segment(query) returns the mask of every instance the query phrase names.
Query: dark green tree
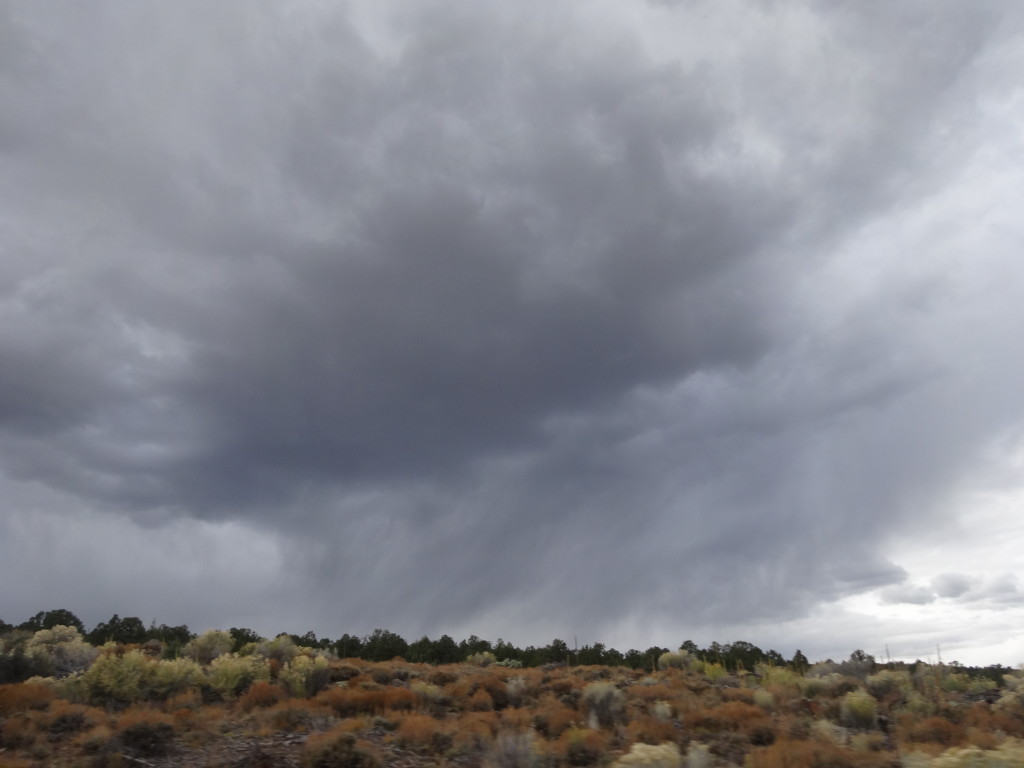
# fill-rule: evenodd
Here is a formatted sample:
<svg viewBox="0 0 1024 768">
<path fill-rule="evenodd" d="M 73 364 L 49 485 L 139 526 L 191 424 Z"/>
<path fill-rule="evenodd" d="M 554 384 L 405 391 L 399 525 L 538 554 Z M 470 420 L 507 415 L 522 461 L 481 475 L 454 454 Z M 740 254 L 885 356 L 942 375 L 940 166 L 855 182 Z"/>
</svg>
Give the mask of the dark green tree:
<svg viewBox="0 0 1024 768">
<path fill-rule="evenodd" d="M 606 652 L 605 647 L 602 643 L 595 643 L 592 645 L 584 645 L 579 651 L 577 655 L 576 663 L 582 665 L 601 665 L 606 663 L 605 656 Z"/>
<path fill-rule="evenodd" d="M 249 628 L 239 628 L 233 627 L 228 629 L 233 641 L 232 652 L 237 653 L 241 648 L 250 643 L 258 643 L 263 639 L 258 633 Z"/>
<path fill-rule="evenodd" d="M 336 654 L 341 658 L 361 658 L 363 653 L 363 643 L 362 639 L 356 636 L 345 633 L 334 643 L 334 649 Z"/>
<path fill-rule="evenodd" d="M 122 644 L 141 644 L 147 639 L 147 629 L 139 617 L 126 617 L 122 619 L 115 613 L 108 622 L 102 622 L 86 635 L 87 641 L 94 645 L 102 645 L 107 642 L 114 642 Z"/>
<path fill-rule="evenodd" d="M 565 663 L 569 657 L 570 651 L 568 644 L 556 637 L 550 644 L 541 650 L 540 655 L 541 659 L 540 664 L 546 664 Z"/>
<path fill-rule="evenodd" d="M 372 634 L 363 640 L 363 646 L 362 657 L 370 661 L 387 661 L 397 657 L 404 657 L 408 649 L 408 644 L 401 636 L 384 629 L 376 628 Z"/>
<path fill-rule="evenodd" d="M 523 651 L 512 644 L 499 637 L 492 648 L 495 655 L 496 660 L 500 662 L 502 661 L 515 660 L 525 662 L 523 658 Z"/>
<path fill-rule="evenodd" d="M 633 669 L 642 669 L 650 665 L 643 651 L 635 649 L 629 649 L 624 656 L 625 665 Z"/>
<path fill-rule="evenodd" d="M 157 626 L 154 621 L 147 631 L 147 640 L 157 640 L 164 645 L 163 656 L 168 659 L 178 658 L 182 650 L 195 636 L 186 625 L 170 626 L 163 624 Z"/>
<path fill-rule="evenodd" d="M 434 644 L 434 650 L 433 655 L 435 664 L 448 664 L 457 663 L 463 660 L 464 658 L 458 645 L 449 635 L 443 634 Z"/>
<path fill-rule="evenodd" d="M 85 634 L 85 627 L 79 618 L 68 609 L 58 609 L 38 613 L 17 628 L 33 632 L 45 629 L 51 629 L 56 626 L 63 625 L 77 628 L 81 633 Z"/>
<path fill-rule="evenodd" d="M 434 642 L 430 640 L 428 636 L 424 635 L 419 639 L 409 644 L 406 655 L 407 660 L 414 663 L 433 663 L 434 653 Z"/>
<path fill-rule="evenodd" d="M 472 635 L 459 643 L 460 656 L 463 660 L 468 656 L 474 654 L 494 651 L 492 645 L 489 641 L 480 639 L 477 635 Z"/>
</svg>

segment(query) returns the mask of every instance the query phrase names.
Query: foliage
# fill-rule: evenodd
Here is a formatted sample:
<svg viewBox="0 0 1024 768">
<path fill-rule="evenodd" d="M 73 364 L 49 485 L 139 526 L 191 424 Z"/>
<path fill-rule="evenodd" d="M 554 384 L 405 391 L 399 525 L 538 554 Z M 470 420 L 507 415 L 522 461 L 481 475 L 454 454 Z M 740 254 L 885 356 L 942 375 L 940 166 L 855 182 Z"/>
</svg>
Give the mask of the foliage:
<svg viewBox="0 0 1024 768">
<path fill-rule="evenodd" d="M 274 661 L 282 665 L 287 664 L 295 658 L 299 651 L 298 647 L 290 636 L 286 634 L 281 634 L 270 640 L 262 640 L 256 644 L 255 653 L 269 660 Z"/>
<path fill-rule="evenodd" d="M 232 650 L 235 640 L 229 632 L 211 629 L 187 643 L 182 650 L 183 654 L 189 657 L 198 664 L 207 665 L 216 658 Z"/>
<path fill-rule="evenodd" d="M 28 620 L 19 625 L 18 629 L 33 632 L 51 629 L 59 625 L 73 628 L 84 634 L 85 628 L 80 619 L 70 611 L 63 609 L 58 609 L 40 612 Z"/>
<path fill-rule="evenodd" d="M 877 717 L 877 702 L 869 693 L 863 690 L 857 690 L 846 693 L 841 702 L 841 722 L 848 727 L 867 729 L 875 727 Z"/>
<path fill-rule="evenodd" d="M 488 768 L 536 768 L 540 762 L 540 756 L 537 749 L 535 734 L 526 730 L 525 732 L 504 732 L 499 735 L 488 752 L 485 763 Z"/>
<path fill-rule="evenodd" d="M 143 757 L 157 757 L 167 755 L 171 750 L 175 735 L 173 721 L 169 716 L 156 712 L 143 710 L 125 714 L 117 723 L 118 739 L 128 753 Z"/>
<path fill-rule="evenodd" d="M 606 682 L 594 682 L 583 688 L 582 701 L 589 715 L 596 720 L 597 724 L 601 727 L 609 728 L 624 717 L 626 698 L 624 693 L 613 684 Z"/>
<path fill-rule="evenodd" d="M 209 666 L 207 674 L 207 684 L 224 699 L 233 699 L 257 680 L 267 680 L 270 676 L 270 669 L 266 659 L 261 656 L 240 656 L 230 653 L 219 656 L 213 660 Z"/>
<path fill-rule="evenodd" d="M 380 761 L 370 752 L 358 746 L 354 735 L 340 726 L 328 732 L 311 736 L 302 750 L 302 768 L 380 768 Z"/>
<path fill-rule="evenodd" d="M 30 710 L 46 708 L 55 695 L 53 689 L 46 684 L 31 682 L 16 683 L 0 685 L 0 718 Z"/>
<path fill-rule="evenodd" d="M 298 655 L 278 672 L 278 679 L 294 696 L 303 697 L 312 697 L 326 686 L 329 678 L 329 671 L 327 659 L 321 656 Z"/>
<path fill-rule="evenodd" d="M 104 646 L 104 651 L 81 677 L 84 693 L 89 703 L 123 706 L 138 700 L 146 694 L 146 685 L 152 661 L 139 650 L 131 650 L 119 655 L 114 646 Z"/>
<path fill-rule="evenodd" d="M 692 660 L 689 652 L 683 648 L 675 652 L 667 652 L 661 655 L 658 659 L 658 668 L 664 670 L 672 668 L 679 669 L 689 669 Z"/>
<path fill-rule="evenodd" d="M 664 743 L 659 745 L 641 744 L 634 744 L 628 753 L 619 758 L 614 764 L 616 768 L 681 768 L 682 758 L 677 745 L 673 743 Z"/>
<path fill-rule="evenodd" d="M 378 628 L 374 630 L 373 634 L 363 640 L 361 657 L 370 661 L 387 661 L 397 657 L 404 657 L 408 650 L 408 643 L 398 635 L 390 631 Z"/>
<path fill-rule="evenodd" d="M 48 676 L 62 677 L 86 670 L 100 653 L 96 648 L 86 643 L 79 630 L 75 626 L 57 625 L 51 628 L 38 630 L 25 644 L 25 652 L 34 659 L 40 669 L 45 669 Z"/>
<path fill-rule="evenodd" d="M 148 640 L 148 632 L 142 621 L 136 617 L 126 617 L 122 619 L 115 613 L 108 622 L 102 622 L 86 635 L 86 639 L 90 644 L 98 646 L 111 642 L 121 644 L 140 644 Z"/>
<path fill-rule="evenodd" d="M 192 659 L 161 660 L 153 662 L 148 669 L 146 681 L 149 689 L 156 697 L 162 700 L 172 697 L 202 683 L 204 679 L 204 674 L 201 666 Z"/>
</svg>

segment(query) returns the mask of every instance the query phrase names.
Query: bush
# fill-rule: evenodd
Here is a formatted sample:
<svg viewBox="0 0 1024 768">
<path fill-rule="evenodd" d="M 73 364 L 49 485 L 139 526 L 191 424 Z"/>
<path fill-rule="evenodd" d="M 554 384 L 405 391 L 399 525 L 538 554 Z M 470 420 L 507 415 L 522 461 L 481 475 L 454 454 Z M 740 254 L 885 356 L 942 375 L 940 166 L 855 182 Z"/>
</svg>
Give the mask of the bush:
<svg viewBox="0 0 1024 768">
<path fill-rule="evenodd" d="M 219 656 L 209 666 L 207 681 L 211 688 L 215 691 L 224 699 L 232 699 L 245 690 L 254 682 L 258 680 L 268 680 L 270 675 L 269 665 L 262 656 L 238 656 L 230 653 Z"/>
<path fill-rule="evenodd" d="M 563 751 L 565 763 L 572 766 L 591 766 L 600 763 L 605 755 L 608 746 L 605 734 L 597 731 L 572 728 L 564 733 L 558 742 Z"/>
<path fill-rule="evenodd" d="M 314 696 L 327 685 L 330 673 L 327 659 L 321 656 L 312 657 L 305 655 L 298 655 L 292 661 L 285 664 L 278 674 L 278 680 L 296 697 L 310 697 Z"/>
<path fill-rule="evenodd" d="M 256 653 L 266 658 L 266 659 L 275 661 L 283 665 L 293 660 L 298 655 L 299 649 L 289 635 L 283 634 L 271 640 L 264 640 L 257 644 Z"/>
<path fill-rule="evenodd" d="M 220 656 L 230 652 L 234 645 L 234 640 L 231 634 L 227 631 L 211 629 L 187 643 L 182 650 L 184 654 L 197 663 L 205 666 Z"/>
<path fill-rule="evenodd" d="M 147 693 L 146 684 L 153 661 L 148 658 L 139 650 L 131 650 L 119 656 L 113 646 L 107 646 L 104 652 L 80 678 L 84 694 L 90 703 L 124 706 L 143 698 Z"/>
<path fill-rule="evenodd" d="M 165 700 L 200 684 L 204 679 L 204 673 L 198 663 L 190 659 L 175 659 L 154 661 L 147 671 L 147 684 L 149 688 L 158 699 Z"/>
<path fill-rule="evenodd" d="M 175 734 L 172 720 L 169 716 L 156 712 L 137 712 L 133 711 L 123 716 L 117 725 L 118 739 L 127 751 L 140 757 L 154 757 L 163 756 L 169 753 L 173 744 Z"/>
<path fill-rule="evenodd" d="M 303 768 L 380 768 L 380 761 L 371 753 L 357 746 L 355 737 L 344 729 L 344 726 L 339 726 L 328 732 L 311 736 L 303 747 L 301 761 Z"/>
<path fill-rule="evenodd" d="M 238 706 L 241 711 L 248 712 L 256 708 L 268 708 L 287 698 L 287 693 L 278 686 L 268 681 L 258 680 L 251 685 L 247 691 L 238 698 Z"/>
<path fill-rule="evenodd" d="M 536 768 L 540 761 L 535 738 L 531 731 L 517 733 L 504 732 L 499 735 L 489 750 L 485 759 L 485 765 L 491 768 Z"/>
<path fill-rule="evenodd" d="M 428 715 L 410 715 L 403 720 L 397 729 L 397 742 L 401 746 L 428 753 L 442 754 L 451 748 L 453 740 L 453 728 Z"/>
<path fill-rule="evenodd" d="M 51 687 L 43 683 L 25 682 L 0 685 L 0 718 L 30 710 L 45 709 L 55 695 Z"/>
<path fill-rule="evenodd" d="M 60 677 L 86 670 L 99 654 L 99 650 L 86 642 L 77 628 L 58 624 L 51 629 L 38 630 L 26 643 L 25 652 L 49 675 Z"/>
<path fill-rule="evenodd" d="M 55 710 L 51 712 L 51 716 L 46 724 L 46 729 L 52 737 L 59 738 L 66 735 L 83 731 L 96 725 L 96 718 L 92 715 L 96 710 L 90 710 L 78 705 L 65 705 L 59 706 L 55 705 Z"/>
<path fill-rule="evenodd" d="M 683 649 L 673 652 L 662 653 L 657 662 L 658 669 L 664 670 L 672 668 L 679 669 L 689 669 L 692 660 L 689 652 Z"/>
<path fill-rule="evenodd" d="M 677 745 L 673 743 L 664 743 L 656 746 L 647 744 L 634 744 L 628 753 L 617 760 L 614 765 L 618 768 L 681 768 L 682 758 Z"/>
<path fill-rule="evenodd" d="M 590 717 L 594 719 L 599 726 L 609 728 L 624 717 L 625 711 L 626 698 L 622 691 L 612 684 L 605 682 L 594 682 L 585 687 L 582 694 L 582 701 Z"/>
<path fill-rule="evenodd" d="M 866 682 L 868 691 L 879 700 L 890 698 L 896 698 L 903 701 L 912 689 L 912 681 L 908 671 L 883 670 L 875 674 L 868 676 Z"/>
<path fill-rule="evenodd" d="M 877 719 L 877 702 L 870 694 L 862 690 L 848 692 L 842 699 L 840 709 L 840 719 L 843 725 L 854 728 L 870 729 L 875 726 Z"/>
</svg>

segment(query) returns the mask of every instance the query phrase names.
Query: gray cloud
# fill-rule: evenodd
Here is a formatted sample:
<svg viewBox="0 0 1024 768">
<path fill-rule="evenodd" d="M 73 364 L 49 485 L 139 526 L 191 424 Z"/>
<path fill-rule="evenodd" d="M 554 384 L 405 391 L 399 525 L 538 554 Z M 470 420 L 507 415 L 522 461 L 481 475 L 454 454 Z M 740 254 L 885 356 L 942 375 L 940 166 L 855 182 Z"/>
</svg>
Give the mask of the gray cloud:
<svg viewBox="0 0 1024 768">
<path fill-rule="evenodd" d="M 970 590 L 971 586 L 971 579 L 967 576 L 963 574 L 953 573 L 943 573 L 932 580 L 932 587 L 936 595 L 940 597 L 956 598 L 960 597 Z"/>
<path fill-rule="evenodd" d="M 6 244 L 0 258 L 0 467 L 11 490 L 42 486 L 68 501 L 44 504 L 55 515 L 80 504 L 132 526 L 246 526 L 294 555 L 287 571 L 312 616 L 341 605 L 326 631 L 385 625 L 414 634 L 488 619 L 492 636 L 531 621 L 535 632 L 611 631 L 618 615 L 643 623 L 679 610 L 698 627 L 802 618 L 824 602 L 882 587 L 889 601 L 927 602 L 883 548 L 888 536 L 944 520 L 940 501 L 971 473 L 997 431 L 1021 420 L 1018 371 L 1005 360 L 1004 336 L 1017 314 L 970 333 L 986 294 L 940 268 L 960 264 L 957 252 L 886 259 L 875 230 L 920 239 L 916 214 L 955 186 L 984 138 L 972 120 L 983 77 L 1021 20 L 998 4 L 886 8 L 884 24 L 853 3 L 779 4 L 756 16 L 739 4 L 663 3 L 632 11 L 523 4 L 496 12 L 468 3 L 280 9 L 225 4 L 5 6 L 0 43 L 0 224 Z M 1024 284 L 1018 269 L 1005 275 L 998 295 L 1012 307 Z M 941 597 L 964 595 L 966 583 L 947 573 L 932 584 Z M 991 265 L 1012 265 L 1010 249 L 990 254 Z"/>
</svg>

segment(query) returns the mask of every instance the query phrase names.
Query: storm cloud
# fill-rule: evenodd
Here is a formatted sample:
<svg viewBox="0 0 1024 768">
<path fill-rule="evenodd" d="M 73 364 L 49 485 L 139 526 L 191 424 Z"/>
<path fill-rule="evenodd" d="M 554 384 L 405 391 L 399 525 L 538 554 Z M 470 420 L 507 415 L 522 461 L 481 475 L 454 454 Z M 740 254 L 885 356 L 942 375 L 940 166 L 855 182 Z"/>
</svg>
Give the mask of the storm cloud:
<svg viewBox="0 0 1024 768">
<path fill-rule="evenodd" d="M 968 498 L 1018 507 L 1024 382 L 1018 338 L 1024 315 L 1019 169 L 1023 17 L 1004 3 L 608 3 L 223 3 L 0 3 L 0 521 L 5 620 L 61 605 L 96 623 L 116 611 L 176 623 L 361 633 L 381 625 L 410 636 L 461 632 L 540 643 L 557 636 L 632 645 L 739 639 L 831 654 L 888 642 L 887 604 L 949 610 L 978 590 L 1010 596 L 1012 561 L 987 559 Z M 870 598 L 860 624 L 800 640 L 811 619 Z M 989 533 L 1021 543 L 1004 513 Z M 993 622 L 1022 607 L 991 598 Z M 994 642 L 949 637 L 966 655 Z M 913 637 L 898 652 L 921 654 Z"/>
</svg>

